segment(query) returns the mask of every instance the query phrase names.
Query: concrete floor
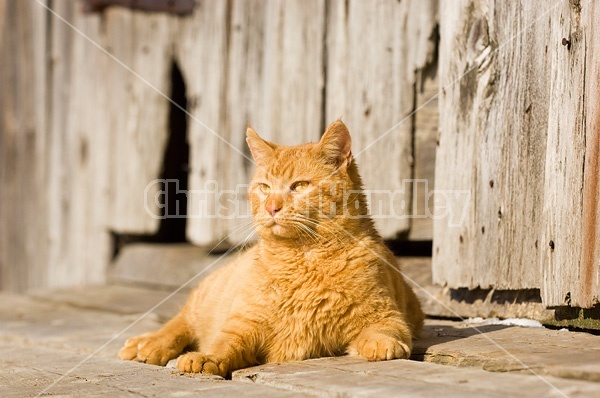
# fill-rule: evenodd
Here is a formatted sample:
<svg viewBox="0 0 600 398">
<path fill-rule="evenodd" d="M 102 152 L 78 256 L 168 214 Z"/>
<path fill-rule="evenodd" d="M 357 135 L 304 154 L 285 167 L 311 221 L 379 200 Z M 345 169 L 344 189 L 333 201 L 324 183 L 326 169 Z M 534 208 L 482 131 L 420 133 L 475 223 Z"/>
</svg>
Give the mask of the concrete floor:
<svg viewBox="0 0 600 398">
<path fill-rule="evenodd" d="M 125 339 L 133 335 L 158 328 L 163 321 L 174 314 L 187 296 L 183 293 L 175 294 L 157 308 L 153 308 L 171 294 L 167 291 L 121 285 L 111 285 L 90 288 L 65 290 L 29 296 L 0 294 L 0 397 L 64 396 L 117 396 L 172 397 L 203 395 L 226 396 L 435 396 L 516 396 L 597 397 L 600 393 L 600 337 L 585 333 L 499 325 L 485 325 L 475 328 L 463 322 L 428 319 L 422 338 L 416 342 L 413 359 L 372 363 L 353 357 L 328 358 L 290 363 L 264 365 L 235 372 L 231 380 L 205 376 L 182 374 L 171 365 L 166 368 L 118 360 L 116 354 Z"/>
</svg>

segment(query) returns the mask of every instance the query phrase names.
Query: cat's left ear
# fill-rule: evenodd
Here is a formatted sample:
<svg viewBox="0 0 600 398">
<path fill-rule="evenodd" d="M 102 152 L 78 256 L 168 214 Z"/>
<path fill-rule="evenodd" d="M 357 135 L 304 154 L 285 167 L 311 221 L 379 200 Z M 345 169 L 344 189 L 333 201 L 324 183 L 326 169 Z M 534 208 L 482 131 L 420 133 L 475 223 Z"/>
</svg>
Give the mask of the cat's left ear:
<svg viewBox="0 0 600 398">
<path fill-rule="evenodd" d="M 352 160 L 351 147 L 351 138 L 348 130 L 344 123 L 339 119 L 328 126 L 318 145 L 321 152 L 329 163 L 332 163 L 341 168 L 349 166 Z"/>
<path fill-rule="evenodd" d="M 252 156 L 258 166 L 264 165 L 266 162 L 266 160 L 272 156 L 275 146 L 276 145 L 264 140 L 248 125 L 246 135 L 246 141 L 252 154 Z"/>
</svg>

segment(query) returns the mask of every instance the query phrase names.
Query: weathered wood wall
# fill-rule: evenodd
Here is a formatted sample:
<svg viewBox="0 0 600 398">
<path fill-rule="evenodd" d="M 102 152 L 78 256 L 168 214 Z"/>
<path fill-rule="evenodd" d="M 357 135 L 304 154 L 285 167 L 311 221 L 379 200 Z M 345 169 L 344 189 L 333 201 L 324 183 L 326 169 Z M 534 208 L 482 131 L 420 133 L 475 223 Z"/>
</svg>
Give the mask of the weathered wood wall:
<svg viewBox="0 0 600 398">
<path fill-rule="evenodd" d="M 323 48 L 325 4 L 319 0 L 270 1 L 240 1 L 233 1 L 222 22 L 219 31 L 224 41 L 211 50 L 201 49 L 191 56 L 184 46 L 177 55 L 188 60 L 188 64 L 182 63 L 183 70 L 191 76 L 197 75 L 196 63 L 201 56 L 210 59 L 210 67 L 198 75 L 212 81 L 218 75 L 222 80 L 222 87 L 211 87 L 207 84 L 197 84 L 197 97 L 221 107 L 220 111 L 203 108 L 191 110 L 192 114 L 213 128 L 224 140 L 208 134 L 198 123 L 191 123 L 192 155 L 200 162 L 192 165 L 192 171 L 201 171 L 192 175 L 192 189 L 202 189 L 208 179 L 216 181 L 220 189 L 234 190 L 238 184 L 246 184 L 251 178 L 253 170 L 245 140 L 246 127 L 249 122 L 266 139 L 287 145 L 318 140 L 322 128 Z M 247 223 L 247 218 L 210 219 L 196 217 L 189 219 L 188 236 L 194 244 L 209 245 L 226 237 L 233 243 L 245 240 L 252 228 L 241 226 Z M 189 21 L 190 26 L 204 26 L 208 29 L 214 29 L 214 13 L 203 8 L 207 21 Z M 193 37 L 207 37 L 200 34 L 180 36 L 177 41 L 198 47 Z M 214 143 L 212 149 L 203 144 L 207 139 Z M 220 7 L 225 2 L 216 2 Z"/>
<path fill-rule="evenodd" d="M 16 2 L 4 1 L 0 4 L 2 24 L 1 73 L 3 91 L 1 95 L 0 154 L 2 161 L 0 189 L 0 287 L 17 290 L 103 282 L 112 250 L 111 232 L 147 233 L 157 229 L 158 220 L 148 217 L 143 205 L 144 187 L 159 176 L 167 134 L 166 123 L 168 104 L 149 84 L 164 92 L 168 88 L 169 48 L 163 38 L 166 17 L 115 9 L 104 22 L 99 15 L 82 15 L 77 2 L 55 2 L 54 9 L 70 26 L 48 12 L 43 5 L 33 1 Z M 112 52 L 119 63 L 108 57 L 98 46 Z M 123 65 L 132 69 L 141 78 L 135 78 Z"/>
<path fill-rule="evenodd" d="M 415 141 L 422 142 L 420 137 L 429 137 L 430 129 L 424 128 L 416 132 L 415 115 L 420 78 L 435 60 L 437 48 L 437 1 L 385 2 L 366 2 L 358 0 L 330 2 L 327 23 L 327 51 L 326 120 L 334 120 L 341 116 L 350 127 L 353 136 L 353 154 L 359 165 L 366 189 L 373 191 L 384 190 L 386 193 L 371 195 L 371 213 L 375 216 L 377 227 L 384 236 L 390 238 L 397 234 L 410 232 L 412 207 L 418 203 L 412 200 L 413 189 L 412 180 L 415 176 L 415 160 L 414 147 Z M 423 148 L 422 156 L 433 162 L 433 148 Z M 399 191 L 392 197 L 387 194 L 389 190 Z"/>
<path fill-rule="evenodd" d="M 0 0 L 0 80 L 3 90 L 0 94 L 0 289 L 22 290 L 103 282 L 112 251 L 111 234 L 154 234 L 161 222 L 146 213 L 161 214 L 154 201 L 159 185 L 146 186 L 161 175 L 168 136 L 170 70 L 176 62 L 186 83 L 189 117 L 187 136 L 190 147 L 189 189 L 204 190 L 206 181 L 218 181 L 218 189 L 230 189 L 249 180 L 252 170 L 244 137 L 247 122 L 267 138 L 289 145 L 319 138 L 326 124 L 343 115 L 353 134 L 356 154 L 369 188 L 398 190 L 409 188 L 393 205 L 397 218 L 377 221 L 386 238 L 411 233 L 411 220 L 405 217 L 417 209 L 417 201 L 411 199 L 412 185 L 404 186 L 402 180 L 420 175 L 432 181 L 434 123 L 427 123 L 410 114 L 435 84 L 437 0 L 399 2 L 386 0 L 371 6 L 355 0 L 230 1 L 208 0 L 199 3 L 193 15 L 182 17 L 110 7 L 101 14 L 82 14 L 80 2 L 49 2 Z M 205 246 L 228 236 L 230 244 L 243 240 L 249 231 L 240 224 L 245 221 L 198 217 L 197 202 L 189 201 L 188 240 Z M 432 239 L 431 226 L 422 223 L 413 239 Z M 370 141 L 392 128 L 391 132 L 367 150 Z M 217 197 L 209 194 L 203 198 L 214 208 Z M 44 9 L 44 4 L 51 5 L 56 15 Z M 144 208 L 144 194 L 150 207 Z"/>
<path fill-rule="evenodd" d="M 44 83 L 48 72 L 47 68 L 35 68 L 35 64 L 46 63 L 44 43 L 46 20 L 44 11 L 28 3 L 17 6 L 12 2 L 0 2 L 0 85 L 2 92 L 0 99 L 1 118 L 0 153 L 0 279 L 4 288 L 10 287 L 17 289 L 26 286 L 35 286 L 35 281 L 46 280 L 46 269 L 40 266 L 40 259 L 46 255 L 45 246 L 39 239 L 46 225 L 42 215 L 46 206 L 44 191 L 45 182 L 43 172 L 46 158 L 45 133 L 47 129 L 46 114 L 35 109 L 44 109 L 47 99 L 40 83 Z M 13 35 L 21 37 L 21 41 L 9 40 Z M 19 78 L 22 73 L 28 78 Z M 9 209 L 6 203 L 12 203 Z"/>
<path fill-rule="evenodd" d="M 450 226 L 447 219 L 435 220 L 433 269 L 435 282 L 454 287 L 511 289 L 540 288 L 543 304 L 589 307 L 600 299 L 600 260 L 599 245 L 600 227 L 598 191 L 600 75 L 597 53 L 600 45 L 600 6 L 594 1 L 569 2 L 565 1 L 490 2 L 478 0 L 465 0 L 458 2 L 441 2 L 439 75 L 442 94 L 440 98 L 440 134 L 436 168 L 436 188 L 447 193 L 435 202 L 449 204 L 454 190 L 470 192 L 470 199 L 455 203 L 457 212 L 466 205 L 466 218 L 456 226 Z M 563 37 L 569 41 L 568 45 L 561 44 Z"/>
</svg>

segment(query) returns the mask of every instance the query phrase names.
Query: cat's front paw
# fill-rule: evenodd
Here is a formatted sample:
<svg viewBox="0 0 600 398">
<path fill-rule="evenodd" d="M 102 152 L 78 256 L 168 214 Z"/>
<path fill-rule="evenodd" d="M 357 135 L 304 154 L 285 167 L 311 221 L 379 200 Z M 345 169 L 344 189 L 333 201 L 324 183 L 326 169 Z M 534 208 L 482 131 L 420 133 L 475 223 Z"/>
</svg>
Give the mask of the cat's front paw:
<svg viewBox="0 0 600 398">
<path fill-rule="evenodd" d="M 409 345 L 397 339 L 381 333 L 370 333 L 359 338 L 356 347 L 359 355 L 370 361 L 374 361 L 398 359 L 406 359 L 410 357 L 411 349 Z"/>
<path fill-rule="evenodd" d="M 120 359 L 127 360 L 132 360 L 156 365 L 165 366 L 169 360 L 177 357 L 180 352 L 172 346 L 172 341 L 168 337 L 159 335 L 155 333 L 148 333 L 128 339 L 125 343 L 123 348 L 119 352 Z"/>
<path fill-rule="evenodd" d="M 225 362 L 217 359 L 215 356 L 202 354 L 198 352 L 190 352 L 178 357 L 177 364 L 178 369 L 184 372 L 218 375 L 226 378 L 228 371 L 227 366 Z"/>
</svg>

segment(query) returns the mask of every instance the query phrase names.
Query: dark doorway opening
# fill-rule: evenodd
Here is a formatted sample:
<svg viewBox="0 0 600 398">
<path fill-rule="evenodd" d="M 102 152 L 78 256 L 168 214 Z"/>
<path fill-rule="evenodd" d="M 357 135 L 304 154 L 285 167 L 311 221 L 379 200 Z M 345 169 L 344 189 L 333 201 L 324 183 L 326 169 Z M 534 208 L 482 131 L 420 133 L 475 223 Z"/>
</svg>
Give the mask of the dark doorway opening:
<svg viewBox="0 0 600 398">
<path fill-rule="evenodd" d="M 163 159 L 163 168 L 161 177 L 166 194 L 164 198 L 166 206 L 162 207 L 163 217 L 156 235 L 157 241 L 167 243 L 186 242 L 188 176 L 189 168 L 189 146 L 187 140 L 188 125 L 186 88 L 182 73 L 175 61 L 171 68 L 171 89 L 170 98 L 174 102 L 170 103 L 169 120 L 169 137 Z"/>
<path fill-rule="evenodd" d="M 187 212 L 187 199 L 189 164 L 189 145 L 187 141 L 188 122 L 186 85 L 181 70 L 174 60 L 171 66 L 171 91 L 169 95 L 171 99 L 168 120 L 168 126 L 169 132 L 166 147 L 163 155 L 162 168 L 160 176 L 161 181 L 161 188 L 165 194 L 161 196 L 161 219 L 159 227 L 155 234 L 126 234 L 112 233 L 113 241 L 113 259 L 117 256 L 122 248 L 127 244 L 140 242 L 151 243 L 179 243 L 186 242 Z"/>
</svg>

